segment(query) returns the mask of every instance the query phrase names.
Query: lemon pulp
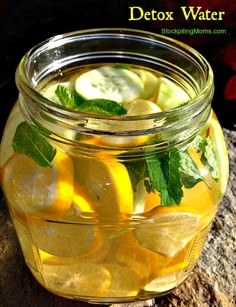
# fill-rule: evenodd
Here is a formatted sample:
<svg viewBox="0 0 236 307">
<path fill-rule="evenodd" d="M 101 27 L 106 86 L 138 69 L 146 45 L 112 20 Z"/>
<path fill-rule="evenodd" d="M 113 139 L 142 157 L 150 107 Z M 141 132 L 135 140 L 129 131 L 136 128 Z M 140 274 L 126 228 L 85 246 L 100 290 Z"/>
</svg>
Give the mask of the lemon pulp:
<svg viewBox="0 0 236 307">
<path fill-rule="evenodd" d="M 70 157 L 58 151 L 54 158 L 52 168 L 45 168 L 40 166 L 32 159 L 21 153 L 14 153 L 3 167 L 2 176 L 2 183 L 9 202 L 17 211 L 23 212 L 29 214 L 33 214 L 40 217 L 47 217 L 48 215 L 59 216 L 63 216 L 71 205 L 73 197 L 74 185 L 74 170 L 73 163 Z"/>
</svg>

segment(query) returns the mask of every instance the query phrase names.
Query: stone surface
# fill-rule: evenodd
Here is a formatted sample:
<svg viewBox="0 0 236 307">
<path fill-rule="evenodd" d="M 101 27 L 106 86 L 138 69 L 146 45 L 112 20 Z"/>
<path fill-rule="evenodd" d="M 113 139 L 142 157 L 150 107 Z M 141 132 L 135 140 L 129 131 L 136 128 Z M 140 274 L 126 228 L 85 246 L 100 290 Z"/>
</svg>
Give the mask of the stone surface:
<svg viewBox="0 0 236 307">
<path fill-rule="evenodd" d="M 224 291 L 234 298 L 236 302 L 236 131 L 225 130 L 225 134 L 228 147 L 230 166 L 230 173 L 227 191 L 217 213 L 213 223 L 212 228 L 205 245 L 204 252 L 199 262 L 199 266 L 206 271 L 209 275 L 214 276 L 214 286 L 216 290 Z"/>
<path fill-rule="evenodd" d="M 161 298 L 144 302 L 138 302 L 130 304 L 114 305 L 119 307 L 126 306 L 139 307 L 144 306 L 177 307 L 232 307 L 236 306 L 236 245 L 235 241 L 236 221 L 235 217 L 236 189 L 236 131 L 224 130 L 228 146 L 230 161 L 230 175 L 228 188 L 214 221 L 200 260 L 189 278 L 177 289 L 171 293 Z M 4 200 L 0 200 L 0 307 L 26 307 L 30 306 L 35 307 L 39 307 L 43 306 L 48 307 L 93 306 L 82 302 L 72 301 L 55 296 L 44 289 L 35 281 L 25 264 L 18 243 L 12 223 L 10 220 Z"/>
</svg>

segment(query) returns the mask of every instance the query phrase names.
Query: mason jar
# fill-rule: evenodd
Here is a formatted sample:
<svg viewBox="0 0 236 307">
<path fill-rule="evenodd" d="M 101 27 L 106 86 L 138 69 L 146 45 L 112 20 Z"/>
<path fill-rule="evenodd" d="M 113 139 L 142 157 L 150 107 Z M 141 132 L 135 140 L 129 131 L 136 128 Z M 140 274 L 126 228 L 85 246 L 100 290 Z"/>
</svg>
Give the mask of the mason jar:
<svg viewBox="0 0 236 307">
<path fill-rule="evenodd" d="M 211 107 L 214 89 L 212 69 L 206 59 L 194 49 L 178 41 L 152 33 L 129 29 L 92 29 L 55 36 L 32 48 L 22 59 L 16 71 L 16 84 L 19 90 L 19 97 L 8 118 L 2 138 L 0 156 L 1 184 L 23 253 L 26 263 L 36 280 L 45 288 L 59 296 L 95 303 L 105 303 L 128 302 L 162 296 L 184 282 L 197 262 L 218 207 L 226 188 L 228 175 L 228 158 L 222 129 Z M 118 75 L 132 76 L 145 91 L 135 102 L 135 108 L 128 98 L 124 99 L 123 110 L 134 108 L 135 112 L 116 114 L 114 106 L 120 108 L 115 90 L 108 115 L 90 108 L 74 108 L 62 103 L 57 91 L 64 89 L 68 99 L 78 94 L 74 89 L 74 83 L 87 96 L 86 105 L 91 102 L 92 90 L 77 79 L 86 73 L 102 71 L 100 67 Z M 98 88 L 102 81 L 97 73 L 89 85 Z M 130 98 L 131 90 L 123 79 L 120 87 Z M 110 92 L 114 84 L 109 81 L 104 89 Z M 103 100 L 104 107 L 108 108 L 108 100 Z"/>
</svg>

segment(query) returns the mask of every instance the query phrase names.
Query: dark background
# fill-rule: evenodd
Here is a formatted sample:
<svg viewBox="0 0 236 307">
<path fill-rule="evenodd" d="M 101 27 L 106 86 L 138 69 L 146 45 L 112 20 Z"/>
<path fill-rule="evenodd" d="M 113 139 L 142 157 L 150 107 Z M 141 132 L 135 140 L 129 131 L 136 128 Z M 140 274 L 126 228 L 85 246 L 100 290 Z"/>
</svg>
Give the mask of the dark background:
<svg viewBox="0 0 236 307">
<path fill-rule="evenodd" d="M 18 95 L 14 80 L 15 70 L 22 56 L 34 45 L 51 36 L 58 34 L 81 29 L 101 27 L 125 27 L 141 29 L 160 33 L 161 28 L 211 28 L 226 29 L 228 34 L 216 35 L 171 35 L 176 39 L 181 40 L 195 48 L 203 54 L 212 65 L 215 75 L 216 92 L 213 102 L 213 106 L 223 127 L 235 129 L 236 115 L 236 77 L 235 73 L 236 67 L 236 41 L 235 37 L 236 23 L 236 1 L 226 0 L 209 0 L 205 1 L 197 0 L 180 0 L 176 1 L 158 0 L 143 1 L 135 0 L 130 1 L 126 0 L 23 0 L 0 0 L 0 126 L 0 136 L 1 136 L 7 117 Z M 205 9 L 209 9 L 217 11 L 224 10 L 225 14 L 224 21 L 198 21 L 186 22 L 180 13 L 180 7 L 188 5 L 201 5 Z M 130 6 L 140 6 L 145 11 L 154 9 L 158 11 L 174 11 L 175 21 L 148 21 L 143 19 L 139 21 L 129 21 L 129 10 Z"/>
<path fill-rule="evenodd" d="M 16 67 L 25 52 L 39 42 L 54 35 L 81 29 L 100 27 L 125 27 L 142 29 L 160 33 L 161 28 L 212 28 L 227 29 L 227 34 L 217 35 L 173 35 L 172 37 L 183 41 L 200 51 L 209 61 L 213 67 L 215 73 L 216 93 L 213 103 L 214 108 L 223 126 L 232 128 L 235 122 L 236 76 L 231 83 L 228 95 L 230 99 L 225 99 L 225 87 L 235 74 L 236 64 L 236 42 L 235 37 L 236 1 L 226 0 L 209 0 L 205 1 L 195 0 L 184 0 L 172 1 L 160 0 L 156 1 L 98 0 L 0 0 L 0 32 L 1 36 L 0 45 L 0 113 L 1 117 L 0 134 L 1 135 L 9 112 L 17 97 L 17 90 L 15 86 L 14 76 Z M 208 8 L 215 11 L 225 10 L 224 21 L 206 21 L 187 22 L 181 18 L 180 6 L 201 5 L 204 9 Z M 143 10 L 174 11 L 175 21 L 148 21 L 143 19 L 139 21 L 129 21 L 129 6 L 141 6 Z"/>
</svg>

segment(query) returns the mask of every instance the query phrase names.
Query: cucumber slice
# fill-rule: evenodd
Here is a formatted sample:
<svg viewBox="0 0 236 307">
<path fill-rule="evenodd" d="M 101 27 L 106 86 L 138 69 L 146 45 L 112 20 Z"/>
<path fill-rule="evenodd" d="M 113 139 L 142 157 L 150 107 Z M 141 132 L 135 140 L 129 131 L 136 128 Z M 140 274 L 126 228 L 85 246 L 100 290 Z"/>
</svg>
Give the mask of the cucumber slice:
<svg viewBox="0 0 236 307">
<path fill-rule="evenodd" d="M 120 68 L 116 68 L 108 66 L 104 66 L 99 68 L 88 71 L 78 77 L 75 82 L 75 88 L 78 93 L 87 100 L 99 98 L 111 100 L 115 101 L 119 103 L 129 102 L 141 96 L 144 90 L 144 85 L 142 81 L 137 74 L 129 70 Z"/>
<path fill-rule="evenodd" d="M 156 102 L 161 108 L 164 111 L 177 107 L 184 103 L 186 103 L 189 99 L 189 97 L 185 91 L 181 88 L 177 86 L 172 82 L 165 78 L 161 77 L 160 79 L 161 79 L 159 90 Z"/>
<path fill-rule="evenodd" d="M 159 89 L 161 79 L 157 77 L 152 73 L 148 71 L 146 71 L 142 69 L 134 69 L 133 71 L 139 76 L 142 81 L 144 85 L 144 91 L 142 97 L 142 98 L 147 99 L 149 99 L 156 96 Z"/>
</svg>

